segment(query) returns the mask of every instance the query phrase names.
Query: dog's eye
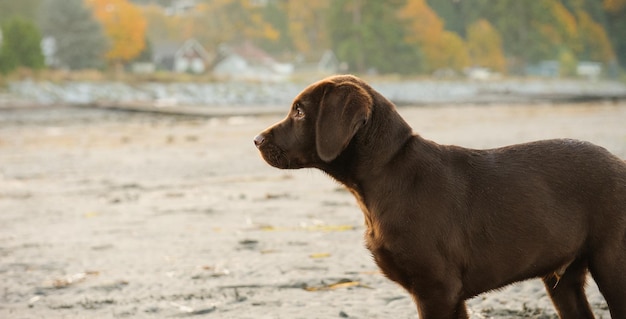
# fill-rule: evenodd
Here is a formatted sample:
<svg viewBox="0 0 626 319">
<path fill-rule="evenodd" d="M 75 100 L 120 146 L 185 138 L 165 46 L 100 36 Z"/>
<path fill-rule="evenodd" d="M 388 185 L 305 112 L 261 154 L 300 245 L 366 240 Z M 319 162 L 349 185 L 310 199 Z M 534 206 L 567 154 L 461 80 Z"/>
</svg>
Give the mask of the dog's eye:
<svg viewBox="0 0 626 319">
<path fill-rule="evenodd" d="M 302 109 L 299 104 L 295 104 L 297 105 L 294 105 L 294 116 L 296 119 L 300 119 L 304 118 L 305 115 L 303 110 Z"/>
</svg>

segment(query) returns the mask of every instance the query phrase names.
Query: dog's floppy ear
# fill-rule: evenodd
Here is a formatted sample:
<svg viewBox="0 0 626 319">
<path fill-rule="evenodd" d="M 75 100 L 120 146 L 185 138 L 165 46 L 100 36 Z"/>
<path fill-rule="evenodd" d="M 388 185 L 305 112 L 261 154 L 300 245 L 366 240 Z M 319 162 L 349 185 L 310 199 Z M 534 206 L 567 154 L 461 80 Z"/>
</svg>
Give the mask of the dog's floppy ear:
<svg viewBox="0 0 626 319">
<path fill-rule="evenodd" d="M 329 162 L 335 159 L 345 148 L 362 125 L 366 123 L 370 115 L 372 102 L 371 96 L 361 87 L 356 84 L 349 82 L 344 82 L 336 84 L 328 84 L 321 101 L 316 126 L 316 146 L 319 157 L 325 162 Z"/>
</svg>

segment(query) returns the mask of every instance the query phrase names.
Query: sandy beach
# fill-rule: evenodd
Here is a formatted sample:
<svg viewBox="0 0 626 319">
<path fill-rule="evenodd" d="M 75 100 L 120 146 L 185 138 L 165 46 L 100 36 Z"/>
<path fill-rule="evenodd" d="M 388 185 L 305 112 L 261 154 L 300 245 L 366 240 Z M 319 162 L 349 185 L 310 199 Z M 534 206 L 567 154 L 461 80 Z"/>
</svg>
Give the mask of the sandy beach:
<svg viewBox="0 0 626 319">
<path fill-rule="evenodd" d="M 417 312 L 409 294 L 382 276 L 363 244 L 363 217 L 352 196 L 333 180 L 316 170 L 283 171 L 271 167 L 262 160 L 253 144 L 254 135 L 281 119 L 283 115 L 215 117 L 165 115 L 111 111 L 83 108 L 48 107 L 0 110 L 0 314 L 0 318 L 307 318 L 417 318 Z M 603 146 L 620 157 L 626 158 L 626 101 L 565 104 L 403 107 L 398 110 L 418 134 L 442 144 L 454 144 L 474 148 L 488 148 L 541 139 L 564 137 L 590 141 Z M 531 280 L 478 296 L 467 303 L 472 318 L 557 318 L 540 280 Z M 591 278 L 586 292 L 597 318 L 610 318 L 606 304 Z"/>
</svg>

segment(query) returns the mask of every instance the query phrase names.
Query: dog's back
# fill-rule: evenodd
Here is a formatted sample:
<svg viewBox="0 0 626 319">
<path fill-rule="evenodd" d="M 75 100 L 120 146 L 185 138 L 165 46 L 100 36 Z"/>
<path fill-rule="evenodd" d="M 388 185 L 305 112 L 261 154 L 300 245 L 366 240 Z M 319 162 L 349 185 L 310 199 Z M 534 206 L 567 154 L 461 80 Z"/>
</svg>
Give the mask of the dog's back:
<svg viewBox="0 0 626 319">
<path fill-rule="evenodd" d="M 470 150 L 453 146 L 447 147 L 448 167 L 452 167 L 450 183 L 460 209 L 456 211 L 458 220 L 460 241 L 468 243 L 459 254 L 467 254 L 466 287 L 468 295 L 495 288 L 500 285 L 532 277 L 554 275 L 561 276 L 567 267 L 578 260 L 587 263 L 599 258 L 611 258 L 611 253 L 618 258 L 616 265 L 626 265 L 623 252 L 626 236 L 626 166 L 624 162 L 601 147 L 586 142 L 564 139 L 541 141 L 488 150 Z M 442 198 L 455 198 L 449 194 L 441 194 Z"/>
</svg>

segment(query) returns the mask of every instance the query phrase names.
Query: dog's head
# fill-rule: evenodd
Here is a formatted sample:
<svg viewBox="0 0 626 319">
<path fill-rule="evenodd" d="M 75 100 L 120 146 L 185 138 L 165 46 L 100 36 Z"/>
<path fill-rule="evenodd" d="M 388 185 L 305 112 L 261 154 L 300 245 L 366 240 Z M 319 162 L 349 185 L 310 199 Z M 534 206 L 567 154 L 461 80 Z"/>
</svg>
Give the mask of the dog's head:
<svg viewBox="0 0 626 319">
<path fill-rule="evenodd" d="M 266 162 L 275 167 L 285 169 L 292 169 L 317 166 L 321 163 L 329 163 L 336 159 L 344 150 L 361 127 L 366 124 L 371 114 L 373 102 L 366 83 L 353 76 L 343 75 L 328 78 L 313 84 L 302 91 L 294 100 L 286 118 L 255 137 L 254 142 Z"/>
</svg>

